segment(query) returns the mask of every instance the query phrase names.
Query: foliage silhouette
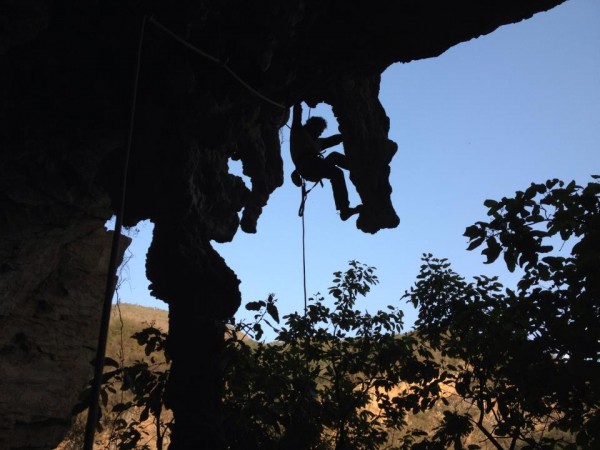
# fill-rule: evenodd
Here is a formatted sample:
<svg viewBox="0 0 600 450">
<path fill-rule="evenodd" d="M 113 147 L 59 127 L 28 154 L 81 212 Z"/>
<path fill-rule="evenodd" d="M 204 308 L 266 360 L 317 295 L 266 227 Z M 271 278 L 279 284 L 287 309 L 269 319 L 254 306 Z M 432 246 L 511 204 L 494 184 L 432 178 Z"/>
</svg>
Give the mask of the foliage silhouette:
<svg viewBox="0 0 600 450">
<path fill-rule="evenodd" d="M 517 192 L 513 198 L 485 201 L 490 219 L 466 228 L 470 251 L 480 247 L 489 264 L 501 256 L 509 270 L 523 272 L 516 289 L 505 289 L 495 277 L 478 276 L 470 283 L 453 271 L 448 261 L 426 254 L 416 284 L 402 296 L 420 310 L 414 333 L 402 334 L 402 312 L 394 306 L 370 315 L 355 306 L 377 281 L 374 269 L 352 260 L 347 271 L 334 273 L 333 285 L 328 291 L 333 307 L 319 294 L 309 300 L 306 314 L 293 313 L 280 319 L 274 295 L 245 305 L 255 313 L 253 322 L 230 323 L 227 330 L 223 372 L 225 382 L 223 434 L 230 449 L 363 449 L 396 448 L 404 450 L 477 449 L 482 445 L 499 449 L 599 448 L 600 442 L 600 292 L 600 186 L 595 180 L 584 187 L 554 179 Z M 123 366 L 108 358 L 109 371 L 104 374 L 103 400 L 118 389 L 130 392 L 129 400 L 111 406 L 115 415 L 113 440 L 120 449 L 143 448 L 147 439 L 139 425 L 151 417 L 159 450 L 168 434 L 170 417 L 163 404 L 164 387 L 169 375 L 168 362 L 161 359 L 166 335 L 152 326 L 134 335 L 150 359 Z M 439 410 L 442 406 L 438 423 L 424 430 L 405 427 L 407 415 Z M 262 343 L 263 327 L 269 327 L 277 333 L 276 343 Z M 483 436 L 476 444 L 472 437 L 475 429 Z M 126 420 L 123 413 L 137 411 L 132 420 Z M 77 410 L 85 406 L 85 394 Z"/>
<path fill-rule="evenodd" d="M 143 348 L 148 360 L 136 360 L 129 364 L 121 363 L 109 357 L 105 358 L 105 365 L 108 369 L 103 376 L 100 394 L 102 405 L 99 418 L 98 431 L 103 431 L 102 423 L 109 428 L 108 447 L 121 450 L 140 449 L 151 449 L 147 442 L 154 440 L 154 445 L 158 450 L 162 449 L 165 438 L 170 432 L 172 421 L 172 414 L 165 416 L 164 393 L 169 374 L 169 360 L 164 351 L 167 334 L 151 325 L 133 334 L 132 338 Z M 73 414 L 77 414 L 88 408 L 90 386 L 81 393 L 79 402 L 73 409 Z M 122 394 L 117 402 L 110 402 L 111 395 L 115 396 L 118 390 Z M 151 417 L 152 436 L 144 423 Z"/>
<path fill-rule="evenodd" d="M 330 310 L 321 294 L 309 299 L 306 315 L 294 313 L 284 317 L 286 323 L 279 329 L 266 321 L 277 333 L 276 343 L 254 345 L 250 341 L 233 337 L 228 342 L 231 354 L 235 356 L 228 368 L 226 405 L 229 443 L 230 448 L 367 449 L 380 448 L 388 439 L 388 434 L 403 424 L 403 415 L 395 406 L 390 392 L 398 383 L 400 361 L 413 357 L 414 338 L 399 335 L 402 327 L 402 312 L 394 307 L 372 314 L 355 309 L 358 297 L 366 295 L 377 279 L 372 268 L 351 260 L 348 271 L 334 273 L 334 284 L 329 290 L 335 306 Z M 265 304 L 252 304 L 258 311 L 250 332 L 261 335 L 260 319 L 267 313 L 277 322 L 271 295 Z M 247 421 L 240 427 L 240 420 Z"/>
<path fill-rule="evenodd" d="M 419 366 L 413 353 L 416 342 L 411 336 L 401 335 L 403 313 L 395 307 L 372 314 L 355 309 L 357 300 L 368 293 L 377 280 L 372 268 L 351 260 L 348 271 L 334 273 L 334 285 L 328 290 L 335 307 L 329 308 L 320 294 L 310 298 L 306 315 L 295 313 L 285 316 L 281 325 L 274 295 L 269 295 L 267 299 L 248 303 L 245 308 L 256 312 L 253 322 L 231 323 L 226 336 L 224 376 L 225 383 L 223 434 L 230 449 L 377 449 L 387 442 L 389 434 L 403 425 L 403 416 L 390 392 L 398 383 L 402 360 L 415 360 L 410 367 Z M 139 427 L 150 416 L 156 427 L 157 448 L 162 448 L 162 442 L 169 428 L 162 415 L 164 408 L 162 398 L 169 371 L 165 366 L 158 367 L 137 360 L 133 365 L 114 368 L 105 374 L 103 390 L 115 390 L 114 384 L 133 393 L 133 400 L 115 404 L 111 410 L 118 415 L 115 422 L 117 446 L 121 449 L 137 448 L 145 441 Z M 163 352 L 166 335 L 151 326 L 134 336 L 149 357 Z M 276 343 L 259 342 L 265 325 L 277 333 Z M 140 411 L 135 419 L 128 422 L 119 415 L 133 409 Z"/>
<path fill-rule="evenodd" d="M 463 362 L 457 365 L 440 363 L 439 368 L 446 376 L 445 380 L 470 407 L 449 431 L 422 440 L 418 448 L 443 448 L 453 440 L 447 437 L 466 433 L 469 427 L 477 427 L 495 448 L 576 448 L 597 448 L 600 444 L 600 360 L 600 185 L 594 181 L 583 187 L 573 182 L 566 184 L 558 180 L 550 180 L 542 184 L 532 184 L 526 191 L 518 191 L 513 198 L 504 198 L 500 201 L 487 200 L 489 222 L 480 221 L 465 230 L 472 250 L 481 246 L 489 264 L 502 256 L 509 270 L 522 269 L 523 274 L 516 290 L 504 289 L 497 279 L 480 276 L 469 284 L 453 271 L 447 261 L 426 255 L 416 285 L 404 296 L 420 309 L 416 329 L 432 350 Z M 576 443 L 568 443 L 539 431 L 555 429 L 576 434 Z M 555 244 L 572 248 L 566 257 L 554 251 Z"/>
</svg>

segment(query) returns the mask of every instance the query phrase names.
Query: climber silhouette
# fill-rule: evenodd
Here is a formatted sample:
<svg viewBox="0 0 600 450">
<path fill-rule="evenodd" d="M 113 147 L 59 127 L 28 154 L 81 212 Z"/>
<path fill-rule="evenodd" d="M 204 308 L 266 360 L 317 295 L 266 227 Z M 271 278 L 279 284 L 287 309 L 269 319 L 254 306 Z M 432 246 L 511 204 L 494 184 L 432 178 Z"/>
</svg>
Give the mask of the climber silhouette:
<svg viewBox="0 0 600 450">
<path fill-rule="evenodd" d="M 348 195 L 344 174 L 340 168 L 348 169 L 346 156 L 338 152 L 332 152 L 326 157 L 322 157 L 323 150 L 342 143 L 342 136 L 338 134 L 324 138 L 320 137 L 327 126 L 326 120 L 321 117 L 310 117 L 302 126 L 302 108 L 300 104 L 295 104 L 293 110 L 293 117 L 290 138 L 290 147 L 291 157 L 296 167 L 296 174 L 292 173 L 292 179 L 296 185 L 301 185 L 297 175 L 309 181 L 318 182 L 325 178 L 330 179 L 336 208 L 340 213 L 340 217 L 344 221 L 360 211 L 361 205 L 351 208 L 349 204 Z"/>
</svg>

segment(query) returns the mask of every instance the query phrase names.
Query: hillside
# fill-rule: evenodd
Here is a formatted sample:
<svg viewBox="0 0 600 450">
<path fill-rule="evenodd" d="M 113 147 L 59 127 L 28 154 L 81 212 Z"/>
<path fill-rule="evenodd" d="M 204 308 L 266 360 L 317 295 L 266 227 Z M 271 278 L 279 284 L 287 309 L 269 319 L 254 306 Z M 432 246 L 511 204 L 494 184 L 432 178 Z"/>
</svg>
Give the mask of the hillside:
<svg viewBox="0 0 600 450">
<path fill-rule="evenodd" d="M 144 349 L 131 336 L 135 333 L 149 326 L 155 327 L 164 332 L 168 331 L 168 311 L 131 304 L 121 304 L 113 307 L 112 311 L 107 352 L 107 356 L 127 365 L 131 365 L 135 361 L 144 361 L 150 364 L 152 358 L 144 354 Z M 434 430 L 441 424 L 444 417 L 443 411 L 449 407 L 439 403 L 427 411 L 405 416 L 406 426 L 399 432 L 391 432 L 387 448 L 400 448 L 404 432 L 411 429 Z M 76 418 L 73 426 L 65 439 L 55 450 L 75 450 L 81 448 L 85 419 L 85 412 Z M 107 449 L 116 448 L 110 438 L 110 431 L 115 419 L 120 417 L 113 413 L 105 413 L 102 423 L 105 431 L 98 434 L 96 440 L 98 448 Z M 464 414 L 471 406 L 459 397 L 452 388 L 444 385 L 442 389 L 445 397 L 451 409 Z M 138 428 L 144 436 L 143 442 L 149 450 L 156 450 L 155 429 L 151 418 L 141 424 Z M 475 429 L 465 440 L 464 445 L 474 445 L 483 450 L 493 449 L 494 447 L 479 430 Z M 109 407 L 117 403 L 130 400 L 131 394 L 126 394 L 124 399 L 118 388 L 115 393 L 109 395 L 108 403 Z M 561 436 L 570 440 L 567 436 L 556 431 L 549 432 L 540 428 L 539 433 L 556 438 Z M 373 397 L 367 409 L 377 415 L 380 411 L 377 403 Z M 163 420 L 170 421 L 173 414 L 168 410 L 163 413 Z M 487 427 L 492 427 L 491 416 L 485 418 L 484 422 Z M 402 385 L 391 392 L 398 393 L 407 385 Z M 170 435 L 166 434 L 165 449 Z M 441 355 L 436 354 L 436 359 L 442 359 Z M 154 354 L 154 362 L 159 362 Z"/>
<path fill-rule="evenodd" d="M 118 322 L 120 318 L 124 321 L 136 326 L 147 324 L 152 324 L 163 331 L 168 331 L 168 311 L 163 309 L 147 307 L 139 305 L 124 303 L 113 306 L 111 317 L 111 329 L 117 329 L 119 325 Z"/>
<path fill-rule="evenodd" d="M 125 363 L 129 363 L 135 360 L 143 360 L 145 356 L 143 350 L 131 336 L 146 327 L 151 325 L 159 329 L 164 332 L 168 332 L 168 311 L 156 308 L 152 308 L 131 304 L 119 304 L 112 307 L 111 319 L 109 331 L 109 339 L 107 345 L 107 356 L 108 356 L 118 361 L 122 358 Z"/>
<path fill-rule="evenodd" d="M 151 359 L 144 354 L 144 350 L 131 335 L 149 326 L 155 327 L 164 332 L 168 331 L 168 311 L 160 309 L 125 303 L 121 303 L 112 307 L 106 356 L 120 362 L 124 365 L 130 365 L 135 361 L 148 361 Z M 85 412 L 74 418 L 73 424 L 66 437 L 55 450 L 80 450 L 82 447 L 86 413 Z M 105 414 L 101 422 L 105 430 L 96 436 L 96 442 L 97 448 L 116 448 L 109 443 L 111 422 L 116 416 L 112 414 Z M 123 401 L 119 390 L 113 394 L 109 395 L 109 406 Z M 153 435 L 149 434 L 148 442 L 150 450 L 155 450 Z M 147 428 L 152 424 L 145 424 L 142 428 Z"/>
</svg>

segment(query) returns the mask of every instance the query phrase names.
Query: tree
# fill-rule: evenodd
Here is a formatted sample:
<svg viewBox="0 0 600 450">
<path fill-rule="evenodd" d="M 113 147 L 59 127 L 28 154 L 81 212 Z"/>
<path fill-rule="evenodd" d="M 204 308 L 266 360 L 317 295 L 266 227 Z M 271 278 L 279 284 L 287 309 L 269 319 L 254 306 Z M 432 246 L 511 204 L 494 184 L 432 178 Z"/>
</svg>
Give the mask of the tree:
<svg viewBox="0 0 600 450">
<path fill-rule="evenodd" d="M 294 313 L 284 317 L 285 323 L 280 329 L 265 320 L 278 334 L 273 344 L 256 344 L 244 339 L 229 339 L 229 345 L 233 359 L 227 377 L 225 409 L 229 415 L 226 421 L 230 448 L 237 449 L 377 449 L 387 442 L 390 434 L 403 425 L 403 414 L 395 406 L 390 392 L 398 383 L 400 361 L 412 358 L 415 341 L 409 336 L 401 336 L 402 312 L 391 305 L 388 311 L 379 311 L 373 315 L 356 309 L 357 297 L 366 295 L 377 279 L 372 268 L 351 260 L 348 271 L 334 273 L 334 285 L 328 290 L 334 301 L 334 308 L 328 307 L 323 296 L 318 294 L 309 300 L 306 314 Z M 251 331 L 259 336 L 262 331 L 260 324 L 266 313 L 279 322 L 271 295 L 266 302 L 253 302 L 246 307 L 257 312 Z"/>
<path fill-rule="evenodd" d="M 134 360 L 131 364 L 125 364 L 109 357 L 105 358 L 105 371 L 102 379 L 101 394 L 102 406 L 99 418 L 98 431 L 103 431 L 102 422 L 108 429 L 107 448 L 117 448 L 121 450 L 156 448 L 162 450 L 165 440 L 169 436 L 173 422 L 172 413 L 165 405 L 164 401 L 166 384 L 170 373 L 170 361 L 164 350 L 167 334 L 150 324 L 149 326 L 131 336 L 143 350 L 146 357 Z M 80 395 L 80 400 L 73 409 L 72 414 L 77 414 L 89 408 L 90 386 L 94 380 L 90 380 L 89 385 Z M 150 440 L 154 442 L 153 448 L 148 445 Z"/>
<path fill-rule="evenodd" d="M 352 261 L 346 273 L 336 272 L 329 293 L 333 300 L 333 308 L 329 307 L 324 297 L 319 294 L 309 299 L 305 314 L 293 313 L 284 317 L 281 325 L 274 295 L 269 295 L 267 299 L 248 303 L 245 308 L 256 312 L 253 322 L 232 323 L 227 327 L 224 375 L 225 382 L 223 435 L 228 449 L 306 449 L 365 450 L 381 448 L 403 424 L 403 411 L 398 408 L 392 393 L 406 367 L 421 368 L 422 375 L 425 365 L 414 360 L 415 339 L 409 335 L 400 335 L 403 313 L 394 306 L 374 314 L 359 311 L 356 306 L 360 296 L 366 295 L 377 281 L 374 268 Z M 133 336 L 144 349 L 151 361 L 136 361 L 131 365 L 120 366 L 116 361 L 108 359 L 109 370 L 104 375 L 104 392 L 128 391 L 128 400 L 112 405 L 114 441 L 121 450 L 142 447 L 149 438 L 149 432 L 140 428 L 151 417 L 158 449 L 168 436 L 171 423 L 165 418 L 164 393 L 169 374 L 169 366 L 152 364 L 162 359 L 166 334 L 151 326 Z M 276 341 L 271 343 L 261 341 L 264 326 L 272 328 L 277 334 Z M 125 420 L 125 412 L 134 414 L 131 420 Z M 87 402 L 83 401 L 77 408 L 81 411 Z"/>
<path fill-rule="evenodd" d="M 518 267 L 524 272 L 515 290 L 506 289 L 494 278 L 481 276 L 469 283 L 453 271 L 447 261 L 426 255 L 416 285 L 404 296 L 420 309 L 416 329 L 432 350 L 459 362 L 456 366 L 443 359 L 439 366 L 443 379 L 470 408 L 466 412 L 446 411 L 446 418 L 436 433 L 423 439 L 409 442 L 415 448 L 444 448 L 452 443 L 455 448 L 462 448 L 462 438 L 474 427 L 478 428 L 495 448 L 553 448 L 558 445 L 568 448 L 596 448 L 600 443 L 600 186 L 595 180 L 584 187 L 555 179 L 542 184 L 533 184 L 524 191 L 518 191 L 513 198 L 485 202 L 490 219 L 468 227 L 464 235 L 469 238 L 469 251 L 482 246 L 487 265 L 502 256 L 507 267 L 512 272 Z M 548 434 L 553 429 L 575 434 L 576 444 Z"/>
<path fill-rule="evenodd" d="M 502 287 L 496 277 L 478 276 L 470 283 L 453 271 L 448 261 L 425 255 L 415 286 L 403 296 L 420 309 L 414 333 L 402 334 L 402 312 L 393 306 L 372 315 L 356 308 L 359 297 L 366 296 L 377 281 L 374 269 L 352 260 L 346 272 L 336 272 L 330 292 L 332 309 L 320 293 L 309 300 L 305 314 L 288 314 L 281 325 L 274 294 L 245 306 L 255 312 L 254 321 L 229 324 L 226 340 L 225 382 L 223 434 L 229 449 L 363 449 L 396 448 L 419 450 L 481 448 L 472 439 L 472 430 L 479 430 L 487 444 L 498 449 L 598 448 L 600 441 L 600 185 L 595 180 L 584 187 L 552 179 L 517 192 L 514 197 L 485 201 L 489 218 L 465 229 L 470 251 L 480 246 L 489 265 L 501 256 L 510 271 L 523 271 L 515 290 Z M 159 446 L 170 428 L 161 401 L 170 370 L 140 361 L 126 368 L 109 359 L 112 369 L 105 374 L 105 388 L 131 390 L 130 400 L 115 405 L 118 448 L 133 448 L 141 442 L 140 423 L 152 416 Z M 404 426 L 406 415 L 430 410 L 441 404 L 444 408 L 438 424 L 427 430 L 403 430 L 401 442 L 390 437 Z M 162 352 L 166 335 L 153 328 L 134 335 L 149 357 Z M 277 333 L 276 342 L 261 342 L 264 325 Z M 121 414 L 137 406 L 139 415 L 128 423 Z"/>
</svg>

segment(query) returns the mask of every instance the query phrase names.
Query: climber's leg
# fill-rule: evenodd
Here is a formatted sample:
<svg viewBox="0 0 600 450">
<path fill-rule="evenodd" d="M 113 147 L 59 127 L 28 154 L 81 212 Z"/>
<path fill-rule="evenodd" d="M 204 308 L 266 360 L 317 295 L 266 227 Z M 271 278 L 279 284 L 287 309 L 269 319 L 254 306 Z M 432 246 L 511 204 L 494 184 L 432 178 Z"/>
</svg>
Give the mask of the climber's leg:
<svg viewBox="0 0 600 450">
<path fill-rule="evenodd" d="M 326 158 L 325 156 L 325 161 L 336 166 L 340 167 L 340 168 L 348 170 L 349 169 L 348 165 L 347 158 L 344 154 L 337 152 L 331 152 Z"/>
<path fill-rule="evenodd" d="M 342 170 L 335 166 L 331 166 L 327 173 L 325 177 L 329 179 L 331 183 L 335 204 L 337 210 L 341 211 L 349 207 L 348 193 L 344 176 Z"/>
</svg>

